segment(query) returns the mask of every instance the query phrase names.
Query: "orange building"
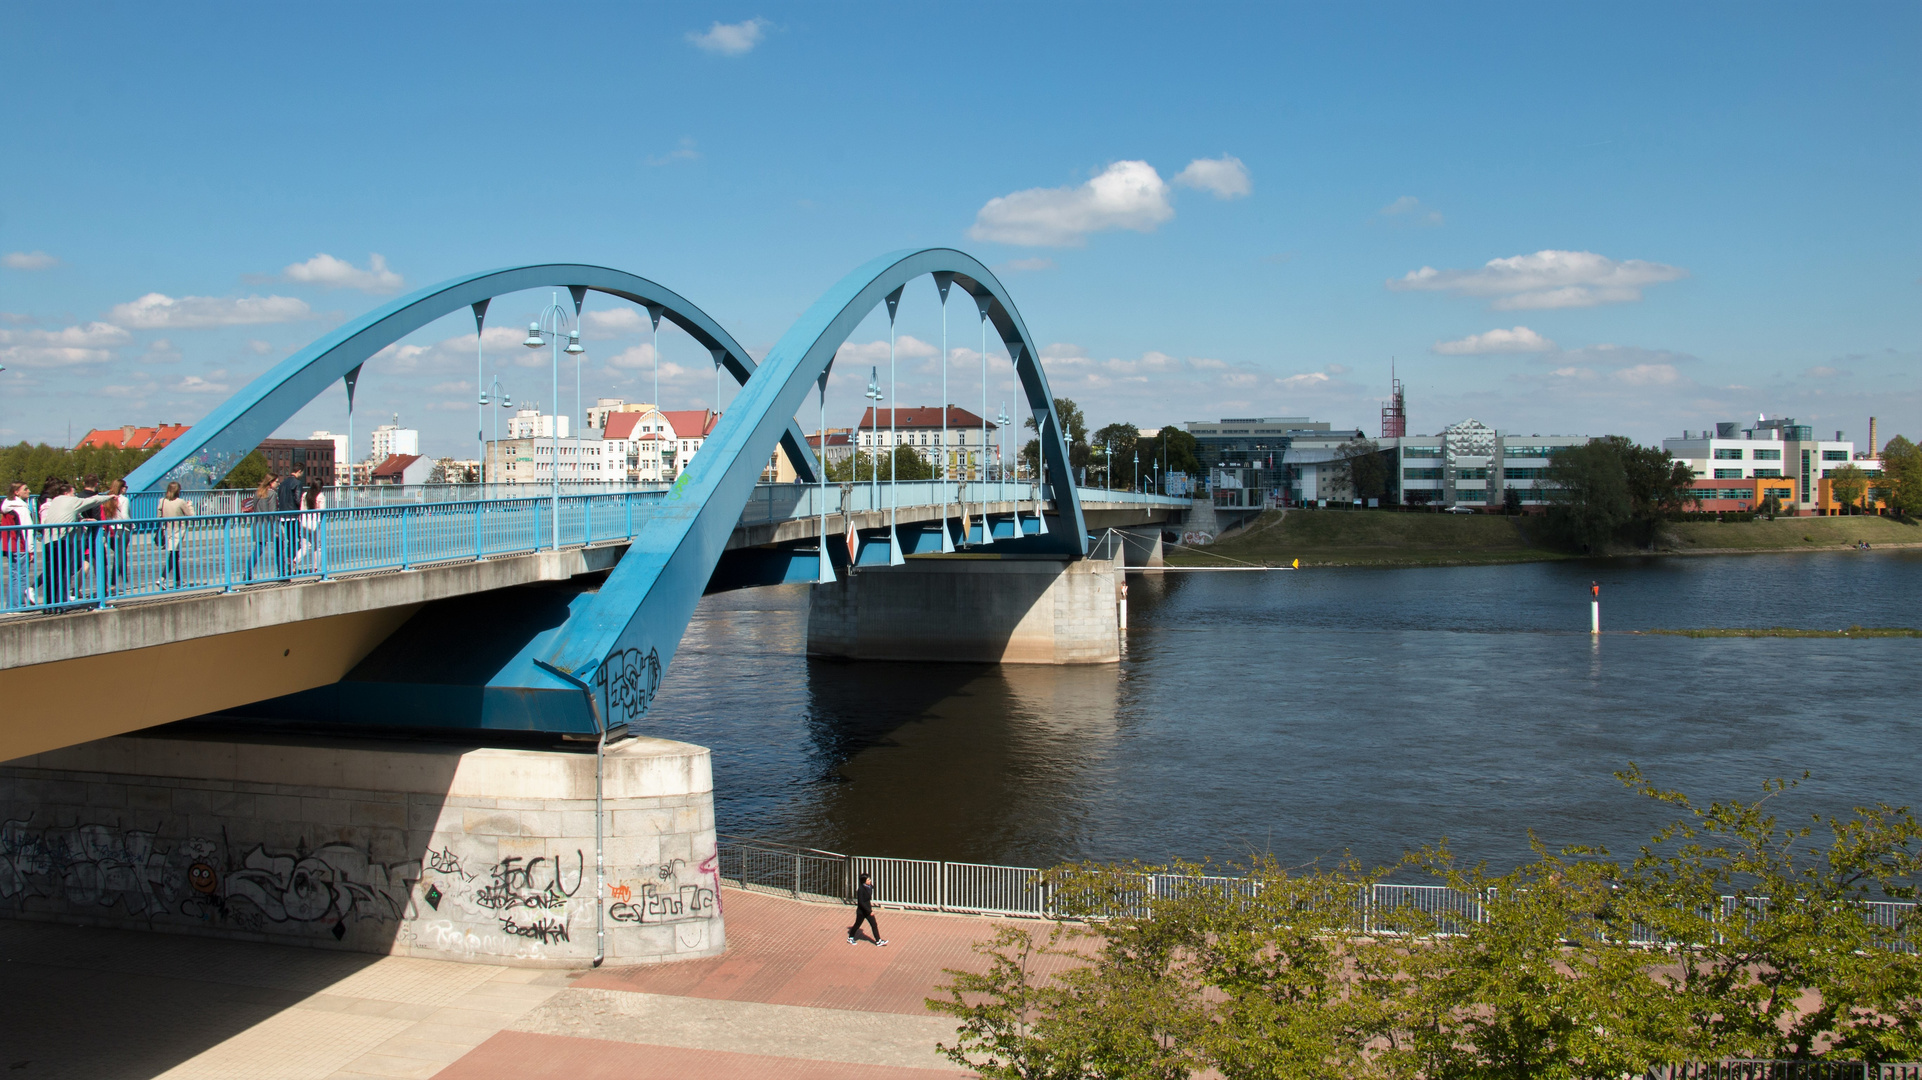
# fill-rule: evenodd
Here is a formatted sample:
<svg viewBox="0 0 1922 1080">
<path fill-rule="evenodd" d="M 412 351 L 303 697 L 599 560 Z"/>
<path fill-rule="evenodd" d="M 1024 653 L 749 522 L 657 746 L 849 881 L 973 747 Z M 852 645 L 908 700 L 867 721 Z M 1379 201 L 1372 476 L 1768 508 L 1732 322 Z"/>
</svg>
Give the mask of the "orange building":
<svg viewBox="0 0 1922 1080">
<path fill-rule="evenodd" d="M 1797 481 L 1791 478 L 1763 477 L 1759 478 L 1698 479 L 1692 483 L 1690 496 L 1694 509 L 1711 512 L 1722 511 L 1750 511 L 1758 509 L 1771 494 L 1776 496 L 1783 508 L 1783 514 L 1793 515 L 1795 511 Z"/>
<path fill-rule="evenodd" d="M 1879 462 L 1869 461 L 1859 461 L 1854 463 L 1863 470 L 1867 478 L 1866 488 L 1858 505 L 1868 512 L 1878 514 L 1886 510 L 1886 504 L 1879 496 L 1878 484 L 1883 473 L 1879 466 Z M 1817 495 L 1815 513 L 1824 516 L 1835 516 L 1844 513 L 1846 508 L 1832 495 L 1831 480 L 1827 475 L 1816 481 Z"/>
<path fill-rule="evenodd" d="M 92 429 L 76 444 L 75 449 L 86 447 L 108 447 L 124 449 L 156 449 L 163 448 L 189 430 L 189 425 L 164 424 L 146 427 L 128 425 L 115 429 Z"/>
</svg>

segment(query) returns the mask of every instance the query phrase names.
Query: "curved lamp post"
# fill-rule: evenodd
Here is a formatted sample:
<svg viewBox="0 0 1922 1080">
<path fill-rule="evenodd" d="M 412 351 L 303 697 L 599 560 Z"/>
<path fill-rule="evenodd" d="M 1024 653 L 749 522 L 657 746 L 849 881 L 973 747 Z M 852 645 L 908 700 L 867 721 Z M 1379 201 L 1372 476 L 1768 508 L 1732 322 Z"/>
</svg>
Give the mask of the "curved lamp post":
<svg viewBox="0 0 1922 1080">
<path fill-rule="evenodd" d="M 490 403 L 490 395 L 498 396 L 498 405 L 504 410 L 512 408 L 511 396 L 506 391 L 498 375 L 493 380 L 479 395 L 477 405 L 483 409 Z M 480 460 L 481 474 L 479 478 L 482 486 L 482 497 L 485 498 L 487 479 L 485 469 L 485 456 L 484 451 Z M 494 427 L 494 443 L 498 445 L 498 415 L 496 413 Z"/>
</svg>

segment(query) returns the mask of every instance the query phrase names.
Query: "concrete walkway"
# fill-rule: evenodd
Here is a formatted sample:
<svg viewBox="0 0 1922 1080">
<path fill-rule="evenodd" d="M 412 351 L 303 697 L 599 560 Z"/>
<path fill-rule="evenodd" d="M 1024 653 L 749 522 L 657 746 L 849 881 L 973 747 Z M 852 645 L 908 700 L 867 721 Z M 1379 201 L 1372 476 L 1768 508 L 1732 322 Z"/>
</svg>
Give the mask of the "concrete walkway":
<svg viewBox="0 0 1922 1080">
<path fill-rule="evenodd" d="M 996 920 L 925 913 L 879 912 L 887 948 L 844 941 L 850 909 L 726 889 L 722 896 L 730 943 L 726 955 L 706 960 L 589 972 L 505 968 L 0 920 L 0 1066 L 8 1080 L 58 1078 L 247 1078 L 251 1080 L 348 1080 L 441 1077 L 446 1080 L 635 1078 L 930 1080 L 959 1073 L 933 1046 L 953 1037 L 953 1025 L 923 1007 L 949 968 L 982 968 L 970 946 L 992 934 Z"/>
</svg>

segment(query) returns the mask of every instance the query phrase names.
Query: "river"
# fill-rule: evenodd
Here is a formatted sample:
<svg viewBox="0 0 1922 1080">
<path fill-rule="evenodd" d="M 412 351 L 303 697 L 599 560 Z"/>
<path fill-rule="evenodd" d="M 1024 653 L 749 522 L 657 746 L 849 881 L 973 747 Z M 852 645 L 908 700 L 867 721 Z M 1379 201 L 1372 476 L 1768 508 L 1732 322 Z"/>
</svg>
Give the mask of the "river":
<svg viewBox="0 0 1922 1080">
<path fill-rule="evenodd" d="M 1652 628 L 1922 626 L 1922 551 L 1626 559 L 1468 567 L 1184 573 L 1130 577 L 1131 623 L 1121 664 L 1060 668 L 812 662 L 805 656 L 806 586 L 757 589 L 708 597 L 692 622 L 656 701 L 651 733 L 712 747 L 720 829 L 853 853 L 1044 866 L 1075 858 L 1232 858 L 1269 851 L 1291 866 L 1350 855 L 1376 866 L 1444 837 L 1457 853 L 1505 867 L 1528 857 L 1529 829 L 1549 845 L 1601 844 L 1626 855 L 1670 814 L 1611 775 L 1633 761 L 1659 784 L 1706 798 L 1754 798 L 1767 778 L 1811 776 L 1778 804 L 1785 819 L 1844 812 L 1858 803 L 1915 803 L 1922 752 L 1922 642 L 1915 639 L 1697 639 L 1624 633 Z M 1602 584 L 1604 636 L 1587 634 L 1589 582 Z"/>
</svg>

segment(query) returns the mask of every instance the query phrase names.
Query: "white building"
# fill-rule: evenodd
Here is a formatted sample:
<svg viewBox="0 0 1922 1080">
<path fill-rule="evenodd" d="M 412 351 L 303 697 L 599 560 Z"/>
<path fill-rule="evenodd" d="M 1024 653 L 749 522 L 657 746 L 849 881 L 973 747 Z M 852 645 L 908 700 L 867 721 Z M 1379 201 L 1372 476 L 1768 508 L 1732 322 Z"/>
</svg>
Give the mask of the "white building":
<svg viewBox="0 0 1922 1080">
<path fill-rule="evenodd" d="M 1793 418 L 1768 419 L 1764 414 L 1746 428 L 1737 422 L 1718 422 L 1713 430 L 1685 431 L 1681 438 L 1664 439 L 1663 446 L 1672 456 L 1690 465 L 1699 480 L 1777 478 L 1795 479 L 1795 505 L 1802 510 L 1812 509 L 1820 499 L 1823 477 L 1856 459 L 1853 442 L 1845 440 L 1840 430 L 1831 441 L 1815 439 L 1811 426 L 1797 424 Z"/>
<path fill-rule="evenodd" d="M 343 469 L 347 463 L 352 460 L 349 455 L 350 446 L 348 436 L 325 431 L 315 431 L 308 438 L 316 440 L 326 439 L 332 441 L 334 445 L 334 459 L 336 463 L 337 469 Z"/>
<path fill-rule="evenodd" d="M 595 404 L 586 410 L 585 427 L 589 430 L 604 430 L 612 416 L 624 413 L 646 413 L 657 410 L 655 405 L 647 403 L 630 403 L 621 398 L 609 398 L 603 397 L 596 400 Z"/>
<path fill-rule="evenodd" d="M 521 408 L 507 422 L 506 437 L 510 439 L 539 438 L 552 438 L 556 434 L 555 427 L 558 421 L 559 437 L 566 440 L 570 435 L 569 416 L 543 414 L 536 408 Z"/>
<path fill-rule="evenodd" d="M 887 453 L 890 447 L 907 446 L 935 464 L 946 458 L 945 472 L 937 463 L 936 474 L 960 478 L 982 477 L 984 437 L 986 448 L 986 463 L 990 470 L 1000 465 L 1000 449 L 997 444 L 998 426 L 961 407 L 949 405 L 944 416 L 941 407 L 916 407 L 887 410 L 867 409 L 856 428 L 856 444 L 865 453 Z"/>
<path fill-rule="evenodd" d="M 1377 440 L 1384 451 L 1389 452 L 1393 470 L 1391 483 L 1401 492 L 1400 501 L 1407 504 L 1436 504 L 1446 506 L 1501 506 L 1508 490 L 1516 490 L 1523 505 L 1539 505 L 1548 501 L 1546 492 L 1549 457 L 1560 448 L 1583 445 L 1593 440 L 1588 436 L 1505 434 L 1472 418 L 1451 425 L 1438 435 L 1413 435 Z"/>
<path fill-rule="evenodd" d="M 555 480 L 553 471 L 557 449 L 560 466 L 559 479 L 563 483 L 625 481 L 624 469 L 605 461 L 603 440 L 597 437 L 579 438 L 564 437 L 557 442 L 551 437 L 531 437 L 488 441 L 484 466 L 485 482 L 499 484 L 550 484 Z"/>
<path fill-rule="evenodd" d="M 378 463 L 398 455 L 420 455 L 420 442 L 418 430 L 399 426 L 397 414 L 391 423 L 379 426 L 370 435 L 371 445 L 369 459 Z"/>
</svg>

